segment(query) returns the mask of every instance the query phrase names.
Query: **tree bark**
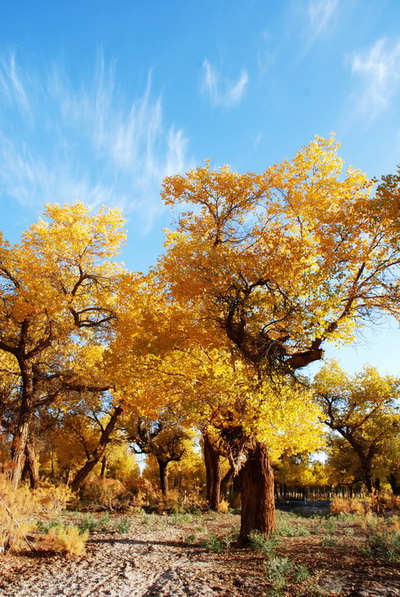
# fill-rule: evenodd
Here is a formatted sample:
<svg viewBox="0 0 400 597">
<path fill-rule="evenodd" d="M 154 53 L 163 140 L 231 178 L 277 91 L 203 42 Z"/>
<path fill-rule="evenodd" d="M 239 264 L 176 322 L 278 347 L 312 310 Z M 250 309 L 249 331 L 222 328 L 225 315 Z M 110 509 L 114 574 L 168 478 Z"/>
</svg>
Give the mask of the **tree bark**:
<svg viewBox="0 0 400 597">
<path fill-rule="evenodd" d="M 160 460 L 162 459 L 157 458 L 158 463 L 159 467 L 160 483 L 160 488 L 163 495 L 166 496 L 168 495 L 168 482 L 167 471 L 168 461 Z"/>
<path fill-rule="evenodd" d="M 39 484 L 39 475 L 36 457 L 35 456 L 35 451 L 31 442 L 28 439 L 25 449 L 25 460 L 22 475 L 22 480 L 29 480 L 30 485 L 31 489 L 36 489 Z"/>
<path fill-rule="evenodd" d="M 220 459 L 220 455 L 210 440 L 207 434 L 203 434 L 204 442 L 203 448 L 204 450 L 204 458 L 206 470 L 206 498 L 211 510 L 217 510 L 220 503 L 221 495 L 221 478 Z"/>
<path fill-rule="evenodd" d="M 21 480 L 25 462 L 26 454 L 26 449 L 32 416 L 32 408 L 31 410 L 27 404 L 23 404 L 20 409 L 18 422 L 15 429 L 11 449 L 11 459 L 12 467 L 10 471 L 10 478 L 15 489 L 17 487 Z"/>
<path fill-rule="evenodd" d="M 102 457 L 107 446 L 111 440 L 111 435 L 115 427 L 119 417 L 124 410 L 118 406 L 115 409 L 113 414 L 102 432 L 99 442 L 96 448 L 89 457 L 86 462 L 76 474 L 70 486 L 73 491 L 77 491 L 92 470 Z"/>
<path fill-rule="evenodd" d="M 393 495 L 398 496 L 400 495 L 400 484 L 397 479 L 395 474 L 393 473 L 391 473 L 388 477 L 388 481 L 391 487 L 393 494 Z"/>
<path fill-rule="evenodd" d="M 251 531 L 258 531 L 267 536 L 271 534 L 276 528 L 276 522 L 274 492 L 274 474 L 268 454 L 267 448 L 256 440 L 248 451 L 248 456 L 239 473 L 239 477 L 241 485 L 241 526 L 237 546 L 243 546 L 248 544 Z"/>
</svg>

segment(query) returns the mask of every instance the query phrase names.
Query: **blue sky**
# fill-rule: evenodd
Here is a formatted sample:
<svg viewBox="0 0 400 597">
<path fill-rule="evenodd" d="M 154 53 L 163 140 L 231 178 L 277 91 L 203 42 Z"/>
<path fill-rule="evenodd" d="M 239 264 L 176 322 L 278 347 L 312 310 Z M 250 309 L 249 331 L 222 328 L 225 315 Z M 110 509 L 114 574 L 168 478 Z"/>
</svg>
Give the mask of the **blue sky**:
<svg viewBox="0 0 400 597">
<path fill-rule="evenodd" d="M 370 177 L 393 172 L 400 161 L 400 3 L 396 0 L 58 0 L 0 0 L 0 227 L 8 241 L 18 242 L 21 232 L 37 219 L 46 203 L 83 201 L 91 205 L 119 206 L 126 215 L 129 239 L 122 258 L 131 269 L 146 271 L 162 250 L 163 228 L 170 226 L 171 214 L 159 199 L 161 181 L 167 174 L 183 172 L 209 158 L 213 167 L 229 164 L 236 171 L 262 171 L 268 166 L 292 155 L 316 135 L 328 136 L 335 131 L 346 164 L 363 169 Z M 366 331 L 355 347 L 327 350 L 328 357 L 338 356 L 344 368 L 353 371 L 370 361 L 384 372 L 400 375 L 400 333 L 395 322 L 390 322 Z"/>
</svg>

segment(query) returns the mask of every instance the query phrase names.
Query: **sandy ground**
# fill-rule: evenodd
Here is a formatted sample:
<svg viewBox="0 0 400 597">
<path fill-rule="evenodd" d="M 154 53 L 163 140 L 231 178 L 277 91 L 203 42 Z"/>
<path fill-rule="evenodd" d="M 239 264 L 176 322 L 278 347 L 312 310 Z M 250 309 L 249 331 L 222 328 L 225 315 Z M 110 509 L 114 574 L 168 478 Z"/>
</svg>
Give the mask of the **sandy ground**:
<svg viewBox="0 0 400 597">
<path fill-rule="evenodd" d="M 133 517 L 129 532 L 121 534 L 114 531 L 95 531 L 91 533 L 85 556 L 69 556 L 27 551 L 0 556 L 0 597 L 7 597 L 106 597 L 181 597 L 185 596 L 200 597 L 264 597 L 272 594 L 273 588 L 266 575 L 264 559 L 252 549 L 229 549 L 221 553 L 208 552 L 201 544 L 201 539 L 213 533 L 228 534 L 238 523 L 238 517 L 233 515 L 215 517 L 204 515 L 200 527 L 198 521 L 170 521 L 160 516 L 148 518 Z M 369 563 L 345 546 L 321 548 L 318 537 L 289 537 L 280 549 L 280 555 L 289 557 L 293 561 L 307 565 L 312 575 L 307 583 L 283 588 L 280 595 L 295 597 L 319 596 L 356 597 L 400 597 L 400 567 L 379 563 Z"/>
</svg>

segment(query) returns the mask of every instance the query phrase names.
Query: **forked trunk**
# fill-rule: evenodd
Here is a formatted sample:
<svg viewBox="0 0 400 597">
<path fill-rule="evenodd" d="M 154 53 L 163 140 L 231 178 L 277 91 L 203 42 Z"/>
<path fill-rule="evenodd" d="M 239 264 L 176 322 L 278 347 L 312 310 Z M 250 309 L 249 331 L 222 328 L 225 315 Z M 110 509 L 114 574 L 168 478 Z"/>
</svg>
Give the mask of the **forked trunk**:
<svg viewBox="0 0 400 597">
<path fill-rule="evenodd" d="M 249 536 L 252 531 L 258 531 L 267 536 L 271 534 L 276 528 L 275 502 L 274 495 L 274 474 L 268 454 L 267 448 L 259 442 L 255 441 L 252 447 L 248 449 L 248 456 L 239 473 L 239 477 L 241 486 L 241 525 L 239 537 L 237 542 L 238 546 L 245 546 L 249 541 Z"/>
<path fill-rule="evenodd" d="M 206 498 L 211 510 L 217 510 L 220 503 L 221 495 L 221 478 L 220 459 L 220 455 L 206 434 L 204 434 L 204 457 L 206 472 L 206 481 L 207 485 L 206 490 Z"/>
</svg>

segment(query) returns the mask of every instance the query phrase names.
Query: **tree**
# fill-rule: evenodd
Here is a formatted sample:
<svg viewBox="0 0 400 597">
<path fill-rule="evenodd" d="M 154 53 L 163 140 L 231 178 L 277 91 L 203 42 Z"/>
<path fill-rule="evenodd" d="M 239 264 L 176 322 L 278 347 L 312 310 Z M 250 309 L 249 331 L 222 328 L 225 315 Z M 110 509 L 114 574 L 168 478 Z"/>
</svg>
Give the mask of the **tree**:
<svg viewBox="0 0 400 597">
<path fill-rule="evenodd" d="M 381 376 L 375 368 L 367 366 L 358 374 L 351 376 L 342 371 L 337 362 L 333 361 L 323 367 L 315 377 L 313 385 L 316 398 L 324 413 L 324 422 L 335 434 L 339 434 L 348 444 L 357 460 L 362 473 L 362 478 L 369 492 L 379 488 L 380 478 L 374 472 L 374 466 L 381 455 L 386 452 L 399 436 L 400 422 L 400 414 L 398 402 L 400 395 L 400 379 L 392 376 Z M 342 449 L 342 454 L 347 452 Z"/>
<path fill-rule="evenodd" d="M 156 459 L 159 467 L 160 489 L 165 497 L 168 493 L 168 483 L 167 470 L 169 462 L 176 462 L 180 461 L 186 450 L 186 443 L 188 439 L 191 439 L 189 431 L 183 427 L 181 423 L 176 418 L 168 409 L 164 409 L 164 411 L 160 412 L 158 418 L 154 420 L 140 416 L 131 415 L 129 419 L 125 421 L 125 427 L 128 439 L 133 445 L 137 453 L 152 454 Z"/>
<path fill-rule="evenodd" d="M 71 355 L 82 346 L 103 344 L 114 317 L 116 280 L 121 270 L 112 260 L 125 237 L 120 214 L 117 210 L 102 208 L 94 216 L 81 202 L 73 205 L 48 205 L 45 211 L 46 220 L 41 219 L 23 234 L 21 243 L 13 246 L 0 238 L 0 350 L 13 357 L 18 375 L 18 393 L 15 397 L 15 418 L 13 422 L 12 460 L 14 467 L 12 473 L 15 485 L 19 482 L 23 468 L 28 438 L 34 412 L 51 403 L 62 389 L 73 386 L 87 389 L 90 384 L 90 369 L 82 373 Z"/>
<path fill-rule="evenodd" d="M 376 200 L 371 195 L 373 183 L 359 171 L 350 168 L 343 176 L 343 162 L 337 156 L 338 144 L 332 139 L 317 138 L 290 160 L 274 165 L 261 174 L 237 174 L 226 166 L 217 171 L 211 170 L 209 165 L 190 171 L 186 176 L 176 175 L 164 179 L 162 196 L 169 205 L 187 204 L 189 210 L 182 214 L 176 231 L 168 234 L 166 251 L 159 263 L 159 275 L 170 295 L 170 299 L 196 314 L 192 319 L 193 335 L 202 327 L 202 341 L 231 347 L 246 363 L 251 364 L 260 380 L 294 374 L 298 370 L 323 357 L 323 345 L 326 340 L 352 341 L 355 328 L 371 318 L 377 310 L 398 312 L 398 269 L 400 254 L 398 244 L 397 199 L 389 194 Z M 273 508 L 271 495 L 265 500 L 265 492 L 272 484 L 272 469 L 267 445 L 256 438 L 242 436 L 248 447 L 248 457 L 243 463 L 243 496 L 247 495 L 251 503 L 249 511 L 259 513 L 257 520 L 242 521 L 242 536 L 246 538 L 253 527 L 268 534 L 274 526 L 274 517 L 266 514 Z M 262 478 L 264 487 L 254 491 Z"/>
</svg>

